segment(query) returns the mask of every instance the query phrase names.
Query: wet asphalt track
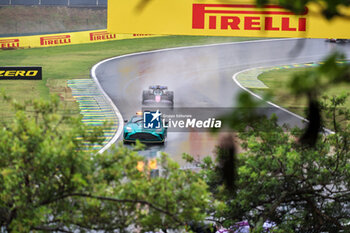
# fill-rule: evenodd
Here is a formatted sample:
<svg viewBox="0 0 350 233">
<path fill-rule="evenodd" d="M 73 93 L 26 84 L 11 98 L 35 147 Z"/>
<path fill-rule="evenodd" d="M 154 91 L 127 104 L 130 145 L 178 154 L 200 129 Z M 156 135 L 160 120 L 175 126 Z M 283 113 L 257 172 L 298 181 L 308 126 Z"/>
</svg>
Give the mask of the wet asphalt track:
<svg viewBox="0 0 350 233">
<path fill-rule="evenodd" d="M 169 90 L 174 90 L 174 107 L 232 107 L 236 105 L 236 98 L 241 89 L 231 80 L 234 74 L 247 68 L 273 66 L 296 63 L 315 62 L 322 60 L 327 54 L 336 49 L 345 53 L 348 58 L 350 54 L 350 44 L 337 44 L 327 43 L 323 40 L 315 39 L 290 39 L 282 40 L 227 44 L 167 50 L 112 59 L 99 65 L 96 70 L 96 76 L 102 87 L 118 108 L 125 120 L 141 109 L 141 93 L 151 85 L 158 84 L 168 86 Z M 179 161 L 183 152 L 202 157 L 211 154 L 217 141 L 217 137 L 204 133 L 168 133 L 167 142 L 162 146 L 158 145 L 150 146 L 142 154 L 149 156 L 155 156 L 158 151 L 164 151 L 170 154 L 175 160 Z M 276 110 L 281 121 L 293 125 L 302 125 L 300 119 L 278 110 Z"/>
</svg>

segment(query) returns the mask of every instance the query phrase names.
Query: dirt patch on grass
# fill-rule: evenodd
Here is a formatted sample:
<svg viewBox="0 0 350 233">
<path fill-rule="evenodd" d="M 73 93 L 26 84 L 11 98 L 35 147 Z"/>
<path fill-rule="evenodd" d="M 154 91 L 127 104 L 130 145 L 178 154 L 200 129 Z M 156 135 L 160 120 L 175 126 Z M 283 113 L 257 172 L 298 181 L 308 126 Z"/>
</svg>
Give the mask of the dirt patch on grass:
<svg viewBox="0 0 350 233">
<path fill-rule="evenodd" d="M 40 98 L 39 84 L 37 80 L 33 81 L 25 80 L 26 81 L 18 80 L 1 80 L 0 83 L 1 91 L 5 91 L 6 94 L 10 96 L 18 102 L 23 104 L 26 101 Z M 55 94 L 59 96 L 61 101 L 59 112 L 63 114 L 70 115 L 78 116 L 80 114 L 79 110 L 79 106 L 75 99 L 73 98 L 71 89 L 67 85 L 67 80 L 59 79 L 48 79 L 46 86 L 49 88 L 50 94 Z M 12 106 L 7 102 L 0 98 L 0 122 L 11 122 L 14 116 L 15 112 Z M 32 114 L 29 109 L 28 114 L 30 115 Z"/>
<path fill-rule="evenodd" d="M 76 116 L 80 114 L 79 106 L 75 98 L 73 97 L 71 88 L 69 88 L 67 84 L 67 80 L 63 79 L 48 79 L 46 85 L 49 89 L 50 94 L 54 94 L 59 96 L 61 101 L 61 110 L 63 114 L 74 115 Z"/>
</svg>

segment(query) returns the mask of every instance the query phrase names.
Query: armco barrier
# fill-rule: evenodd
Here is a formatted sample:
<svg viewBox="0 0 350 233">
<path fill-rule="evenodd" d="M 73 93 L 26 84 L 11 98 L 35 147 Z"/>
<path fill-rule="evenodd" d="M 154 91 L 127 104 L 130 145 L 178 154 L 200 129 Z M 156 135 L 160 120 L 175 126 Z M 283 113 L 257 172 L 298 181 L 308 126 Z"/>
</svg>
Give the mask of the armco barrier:
<svg viewBox="0 0 350 233">
<path fill-rule="evenodd" d="M 106 41 L 128 39 L 148 37 L 153 37 L 157 35 L 141 34 L 111 34 L 104 30 L 94 30 L 92 31 L 87 31 L 55 34 L 39 35 L 30 36 L 12 37 L 4 38 L 0 37 L 0 49 L 30 48 L 47 47 L 69 45 L 75 44 L 92 43 Z"/>
</svg>

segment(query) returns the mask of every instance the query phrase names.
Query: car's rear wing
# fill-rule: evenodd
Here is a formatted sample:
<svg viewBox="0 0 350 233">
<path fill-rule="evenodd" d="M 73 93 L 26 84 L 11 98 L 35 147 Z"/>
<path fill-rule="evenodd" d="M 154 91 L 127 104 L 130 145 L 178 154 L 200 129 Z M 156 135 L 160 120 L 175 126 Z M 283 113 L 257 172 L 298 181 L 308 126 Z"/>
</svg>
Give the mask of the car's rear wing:
<svg viewBox="0 0 350 233">
<path fill-rule="evenodd" d="M 148 88 L 153 90 L 156 89 L 166 90 L 169 88 L 166 86 L 157 85 L 148 86 L 150 87 Z"/>
</svg>

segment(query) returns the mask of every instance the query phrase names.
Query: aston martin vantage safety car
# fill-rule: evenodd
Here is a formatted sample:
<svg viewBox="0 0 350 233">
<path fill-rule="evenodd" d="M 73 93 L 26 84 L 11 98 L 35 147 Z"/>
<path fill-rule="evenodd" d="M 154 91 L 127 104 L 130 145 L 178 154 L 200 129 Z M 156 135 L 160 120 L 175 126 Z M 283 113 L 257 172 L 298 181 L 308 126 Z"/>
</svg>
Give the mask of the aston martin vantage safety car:
<svg viewBox="0 0 350 233">
<path fill-rule="evenodd" d="M 168 91 L 166 86 L 156 85 L 153 86 L 150 86 L 148 90 L 144 90 L 142 96 L 142 104 L 145 106 L 170 107 L 173 107 L 174 103 L 174 95 L 173 91 Z"/>
<path fill-rule="evenodd" d="M 138 140 L 143 143 L 158 143 L 163 144 L 167 135 L 167 128 L 163 127 L 163 123 L 159 120 L 160 126 L 160 127 L 155 129 L 153 128 L 145 128 L 144 126 L 144 122 L 143 113 L 139 111 L 136 115 L 132 116 L 130 120 L 125 122 L 123 135 L 124 139 L 123 138 L 124 143 L 130 143 L 134 142 Z"/>
</svg>

